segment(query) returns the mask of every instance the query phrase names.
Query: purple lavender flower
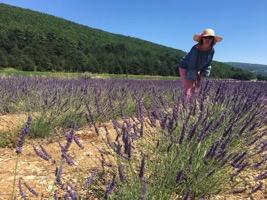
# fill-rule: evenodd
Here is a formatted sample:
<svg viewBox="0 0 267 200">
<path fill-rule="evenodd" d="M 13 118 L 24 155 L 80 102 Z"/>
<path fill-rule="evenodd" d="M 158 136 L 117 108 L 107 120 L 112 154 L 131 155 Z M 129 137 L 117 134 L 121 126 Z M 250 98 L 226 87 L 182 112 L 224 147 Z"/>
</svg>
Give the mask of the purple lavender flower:
<svg viewBox="0 0 267 200">
<path fill-rule="evenodd" d="M 51 155 L 48 154 L 48 153 L 42 145 L 39 145 L 41 149 L 45 156 L 49 158 L 50 159 L 52 159 Z"/>
<path fill-rule="evenodd" d="M 21 179 L 19 179 L 19 191 L 22 199 L 25 200 L 26 200 L 26 194 L 22 186 Z"/>
<path fill-rule="evenodd" d="M 237 166 L 238 168 L 237 173 L 240 173 L 242 171 L 248 166 L 249 162 L 248 161 L 246 162 L 241 164 Z"/>
<path fill-rule="evenodd" d="M 71 144 L 74 139 L 74 130 L 72 129 L 69 133 L 65 133 L 66 138 L 67 142 L 65 146 L 64 145 L 64 150 L 66 153 L 69 149 Z"/>
<path fill-rule="evenodd" d="M 81 148 L 79 149 L 84 149 L 84 147 L 82 143 L 81 143 L 79 139 L 75 134 L 74 136 L 74 140 L 76 144 Z"/>
<path fill-rule="evenodd" d="M 257 192 L 257 191 L 262 189 L 263 185 L 263 184 L 261 181 L 260 183 L 253 187 L 251 191 L 251 194 Z"/>
<path fill-rule="evenodd" d="M 68 155 L 64 150 L 61 155 L 63 159 L 64 158 L 66 160 L 69 165 L 74 165 L 74 162 L 73 157 L 72 159 L 70 155 Z"/>
<path fill-rule="evenodd" d="M 188 190 L 183 197 L 182 200 L 190 200 L 190 190 Z"/>
<path fill-rule="evenodd" d="M 239 161 L 246 155 L 246 152 L 243 152 L 243 153 L 235 157 L 233 161 L 232 160 L 232 165 L 235 166 L 236 166 Z"/>
<path fill-rule="evenodd" d="M 119 177 L 120 181 L 125 182 L 126 180 L 125 171 L 124 173 L 124 168 L 125 168 L 123 164 L 120 163 L 118 166 Z"/>
<path fill-rule="evenodd" d="M 116 120 L 112 120 L 112 123 L 115 130 L 122 129 L 121 123 L 120 125 Z M 117 133 L 119 132 L 118 130 Z"/>
<path fill-rule="evenodd" d="M 127 148 L 126 152 L 129 160 L 130 159 L 132 158 L 132 144 L 130 140 L 129 141 L 126 145 L 126 150 Z"/>
<path fill-rule="evenodd" d="M 72 188 L 69 190 L 69 195 L 71 198 L 71 200 L 78 200 L 79 199 L 77 191 Z"/>
<path fill-rule="evenodd" d="M 256 153 L 261 153 L 267 150 L 267 141 L 265 141 L 262 146 L 261 146 L 259 151 Z"/>
<path fill-rule="evenodd" d="M 55 181 L 56 185 L 60 186 L 61 189 L 65 189 L 63 188 L 65 187 L 61 180 L 62 172 L 62 166 L 58 167 L 57 166 L 55 172 L 56 180 Z"/>
<path fill-rule="evenodd" d="M 147 182 L 144 177 L 141 181 L 142 187 L 141 194 L 141 196 L 140 200 L 146 200 L 147 198 Z"/>
<path fill-rule="evenodd" d="M 248 166 L 249 162 L 248 161 L 244 163 L 242 163 L 237 166 L 238 168 L 230 177 L 231 182 L 235 176 L 236 176 L 241 172 Z"/>
<path fill-rule="evenodd" d="M 139 174 L 139 177 L 142 179 L 144 177 L 145 169 L 146 165 L 145 167 L 145 159 L 143 155 L 141 162 Z"/>
<path fill-rule="evenodd" d="M 50 158 L 46 156 L 43 152 L 39 150 L 33 145 L 33 148 L 36 154 L 41 158 L 47 161 L 49 161 Z"/>
<path fill-rule="evenodd" d="M 190 141 L 193 137 L 195 132 L 196 132 L 196 130 L 199 124 L 197 123 L 199 122 L 195 123 L 189 132 L 188 135 L 187 139 Z"/>
<path fill-rule="evenodd" d="M 48 154 L 44 147 L 41 146 L 43 145 L 39 145 L 41 149 L 41 151 L 37 149 L 34 145 L 32 145 L 35 152 L 39 157 L 47 161 L 51 161 L 54 165 L 56 162 L 52 157 L 52 156 Z"/>
<path fill-rule="evenodd" d="M 24 184 L 31 193 L 37 197 L 38 197 L 38 194 L 35 189 L 31 187 L 25 182 L 24 183 Z"/>
<path fill-rule="evenodd" d="M 205 159 L 208 159 L 213 157 L 214 156 L 219 143 L 218 141 L 217 141 L 213 143 L 210 149 L 206 155 L 205 154 Z"/>
<path fill-rule="evenodd" d="M 232 139 L 231 135 L 230 137 L 229 135 L 222 143 L 220 147 L 222 147 L 220 148 L 224 150 L 229 143 L 230 145 L 230 143 Z M 223 139 L 223 138 L 222 137 L 222 139 Z"/>
<path fill-rule="evenodd" d="M 262 180 L 267 178 L 267 171 L 263 172 L 265 173 L 262 173 L 256 177 L 256 180 Z"/>
<path fill-rule="evenodd" d="M 234 195 L 235 194 L 242 193 L 246 191 L 248 189 L 246 188 L 236 188 L 231 191 Z"/>
<path fill-rule="evenodd" d="M 29 114 L 29 116 L 26 123 L 23 128 L 21 132 L 20 137 L 18 141 L 16 149 L 16 153 L 19 154 L 22 152 L 23 147 L 26 137 L 29 135 L 30 131 L 30 126 L 32 122 L 32 118 Z"/>
<path fill-rule="evenodd" d="M 58 196 L 57 191 L 55 189 L 54 196 L 54 200 L 58 200 L 59 199 Z"/>
<path fill-rule="evenodd" d="M 98 171 L 97 169 L 93 171 L 90 176 L 88 176 L 85 183 L 84 188 L 85 189 L 89 188 L 93 183 L 95 180 L 96 175 L 97 177 Z"/>
<path fill-rule="evenodd" d="M 264 158 L 260 161 L 256 163 L 252 166 L 254 169 L 258 169 L 262 164 L 266 162 L 267 158 L 266 156 L 265 158 Z"/>
<path fill-rule="evenodd" d="M 111 181 L 107 187 L 106 188 L 105 194 L 104 195 L 104 199 L 107 200 L 110 194 L 111 194 L 115 187 L 115 181 L 116 175 L 114 175 Z"/>
<path fill-rule="evenodd" d="M 121 148 L 122 150 L 122 146 L 118 141 L 118 144 L 114 143 L 115 149 L 115 151 L 118 155 L 122 155 Z"/>
<path fill-rule="evenodd" d="M 176 184 L 180 184 L 182 181 L 186 180 L 185 176 L 182 170 L 181 170 L 177 173 L 176 178 Z"/>
<path fill-rule="evenodd" d="M 183 124 L 182 130 L 180 134 L 179 143 L 180 144 L 182 144 L 185 134 L 185 125 Z"/>
<path fill-rule="evenodd" d="M 64 195 L 63 199 L 65 200 L 69 199 L 70 195 L 68 190 Z"/>
</svg>

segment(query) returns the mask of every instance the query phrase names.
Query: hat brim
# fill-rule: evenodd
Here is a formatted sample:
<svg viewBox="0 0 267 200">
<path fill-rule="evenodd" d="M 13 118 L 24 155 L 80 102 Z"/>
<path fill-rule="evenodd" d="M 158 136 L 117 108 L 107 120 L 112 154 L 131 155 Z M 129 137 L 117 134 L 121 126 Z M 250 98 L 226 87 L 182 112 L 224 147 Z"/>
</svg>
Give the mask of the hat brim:
<svg viewBox="0 0 267 200">
<path fill-rule="evenodd" d="M 216 44 L 217 42 L 221 42 L 223 38 L 220 36 L 209 35 L 207 34 L 208 35 L 197 34 L 195 36 L 194 34 L 193 40 L 199 42 L 200 42 L 201 38 L 205 36 L 213 36 L 215 40 Z"/>
</svg>

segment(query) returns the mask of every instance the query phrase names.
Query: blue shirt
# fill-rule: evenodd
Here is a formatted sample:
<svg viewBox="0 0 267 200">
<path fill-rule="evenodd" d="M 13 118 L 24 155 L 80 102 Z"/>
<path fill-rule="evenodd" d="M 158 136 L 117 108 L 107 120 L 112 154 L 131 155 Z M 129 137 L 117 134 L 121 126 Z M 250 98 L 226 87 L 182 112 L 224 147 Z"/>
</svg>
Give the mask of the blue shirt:
<svg viewBox="0 0 267 200">
<path fill-rule="evenodd" d="M 211 63 L 213 58 L 214 52 L 214 48 L 211 48 L 213 49 L 207 51 L 203 51 L 197 48 L 198 43 L 191 48 L 190 52 L 185 55 L 181 60 L 179 66 L 187 70 L 186 78 L 189 80 L 196 80 L 197 78 L 197 72 L 199 72 L 205 76 L 206 77 L 208 77 L 210 75 L 211 67 Z"/>
</svg>

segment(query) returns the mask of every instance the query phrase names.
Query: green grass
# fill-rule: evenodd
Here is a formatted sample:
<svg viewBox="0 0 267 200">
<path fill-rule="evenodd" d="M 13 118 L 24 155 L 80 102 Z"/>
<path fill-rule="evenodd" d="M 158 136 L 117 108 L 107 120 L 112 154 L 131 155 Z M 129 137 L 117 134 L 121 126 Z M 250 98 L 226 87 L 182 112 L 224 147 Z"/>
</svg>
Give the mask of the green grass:
<svg viewBox="0 0 267 200">
<path fill-rule="evenodd" d="M 17 143 L 18 131 L 0 131 L 0 148 L 9 147 L 15 147 L 16 143 Z"/>
<path fill-rule="evenodd" d="M 51 77 L 68 78 L 73 78 L 78 77 L 82 74 L 80 73 L 62 72 L 50 72 L 32 71 L 23 71 L 12 68 L 3 68 L 5 69 L 0 69 L 0 76 L 19 76 L 36 77 Z"/>
<path fill-rule="evenodd" d="M 18 76 L 37 77 L 48 77 L 67 78 L 75 78 L 82 77 L 84 73 L 68 72 L 51 72 L 45 71 L 47 72 L 35 71 L 23 71 L 12 68 L 3 68 L 5 69 L 0 69 L 0 76 Z M 92 78 L 101 78 L 120 79 L 126 79 L 155 80 L 177 80 L 180 78 L 177 76 L 163 76 L 143 75 L 136 75 L 116 74 L 110 74 L 104 73 L 102 74 L 92 73 Z"/>
</svg>

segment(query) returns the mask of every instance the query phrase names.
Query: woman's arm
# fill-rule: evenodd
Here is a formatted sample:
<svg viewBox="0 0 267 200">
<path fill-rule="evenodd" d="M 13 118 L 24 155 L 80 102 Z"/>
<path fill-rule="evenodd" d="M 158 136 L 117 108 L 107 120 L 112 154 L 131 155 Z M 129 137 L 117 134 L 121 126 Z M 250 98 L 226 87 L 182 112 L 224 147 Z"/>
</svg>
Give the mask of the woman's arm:
<svg viewBox="0 0 267 200">
<path fill-rule="evenodd" d="M 213 51 L 209 57 L 209 61 L 208 62 L 205 66 L 201 71 L 201 75 L 206 76 L 204 77 L 208 77 L 210 75 L 211 67 L 212 69 L 211 63 L 213 59 L 214 51 Z"/>
</svg>

